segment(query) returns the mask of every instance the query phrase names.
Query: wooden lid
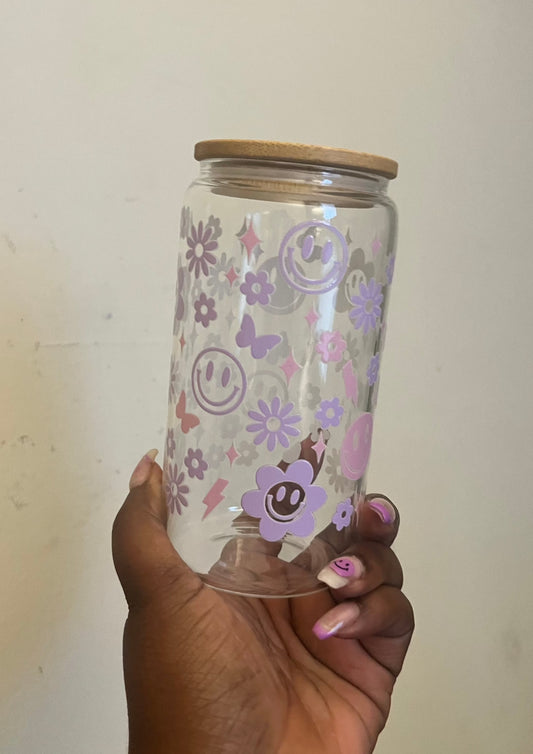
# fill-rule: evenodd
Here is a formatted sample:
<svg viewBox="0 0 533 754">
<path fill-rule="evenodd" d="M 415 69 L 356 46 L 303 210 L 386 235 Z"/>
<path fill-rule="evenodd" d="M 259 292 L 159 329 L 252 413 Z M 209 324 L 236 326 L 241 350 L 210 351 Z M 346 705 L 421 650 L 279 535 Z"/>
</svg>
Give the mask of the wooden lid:
<svg viewBox="0 0 533 754">
<path fill-rule="evenodd" d="M 311 164 L 329 167 L 356 169 L 380 175 L 392 180 L 397 176 L 398 168 L 398 163 L 391 159 L 366 153 L 331 147 L 315 146 L 296 143 L 291 143 L 255 140 L 230 140 L 223 139 L 203 141 L 196 143 L 194 153 L 195 159 L 199 161 L 218 158 L 237 158 L 246 159 L 282 161 Z"/>
</svg>

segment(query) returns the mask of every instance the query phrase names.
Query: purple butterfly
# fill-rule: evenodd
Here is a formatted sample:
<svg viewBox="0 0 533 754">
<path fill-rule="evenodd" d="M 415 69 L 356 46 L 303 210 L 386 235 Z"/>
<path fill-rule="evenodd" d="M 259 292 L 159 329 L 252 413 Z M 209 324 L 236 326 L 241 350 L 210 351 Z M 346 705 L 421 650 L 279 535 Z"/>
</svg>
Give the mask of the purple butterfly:
<svg viewBox="0 0 533 754">
<path fill-rule="evenodd" d="M 240 330 L 236 336 L 236 342 L 238 346 L 243 347 L 250 346 L 253 358 L 258 359 L 264 358 L 268 352 L 281 342 L 282 337 L 278 335 L 270 335 L 256 336 L 255 325 L 253 320 L 250 315 L 246 314 L 243 317 Z"/>
</svg>

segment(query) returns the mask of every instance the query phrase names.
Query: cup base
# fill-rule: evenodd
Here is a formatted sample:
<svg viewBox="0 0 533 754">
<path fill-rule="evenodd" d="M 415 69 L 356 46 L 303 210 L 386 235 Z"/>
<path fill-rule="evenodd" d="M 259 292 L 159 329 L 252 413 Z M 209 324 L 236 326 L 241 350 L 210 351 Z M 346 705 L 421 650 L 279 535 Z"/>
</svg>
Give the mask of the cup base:
<svg viewBox="0 0 533 754">
<path fill-rule="evenodd" d="M 327 588 L 323 583 L 318 581 L 314 575 L 317 571 L 305 556 L 303 548 L 297 540 L 292 542 L 288 540 L 280 543 L 270 543 L 255 534 L 241 534 L 237 536 L 218 535 L 212 538 L 220 544 L 220 540 L 224 540 L 220 558 L 207 573 L 198 573 L 206 585 L 217 590 L 244 596 L 262 598 L 276 598 L 304 596 L 321 591 Z"/>
</svg>

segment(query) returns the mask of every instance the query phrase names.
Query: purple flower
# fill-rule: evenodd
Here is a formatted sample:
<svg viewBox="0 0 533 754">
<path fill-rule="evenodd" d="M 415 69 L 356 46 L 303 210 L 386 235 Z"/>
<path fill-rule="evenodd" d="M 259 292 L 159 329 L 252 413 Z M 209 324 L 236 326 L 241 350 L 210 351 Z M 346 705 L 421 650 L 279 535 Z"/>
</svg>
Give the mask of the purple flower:
<svg viewBox="0 0 533 754">
<path fill-rule="evenodd" d="M 202 220 L 195 229 L 194 224 L 191 224 L 190 234 L 187 238 L 188 249 L 186 253 L 186 257 L 189 261 L 189 272 L 193 271 L 197 280 L 201 272 L 207 276 L 208 272 L 208 265 L 214 264 L 216 260 L 213 254 L 209 253 L 218 247 L 218 242 L 211 239 L 213 232 L 213 227 L 208 226 L 204 229 Z"/>
<path fill-rule="evenodd" d="M 376 383 L 378 377 L 380 364 L 380 355 L 381 354 L 377 353 L 370 359 L 369 366 L 367 370 L 368 383 L 372 386 Z"/>
<path fill-rule="evenodd" d="M 270 295 L 274 292 L 275 287 L 268 279 L 268 274 L 265 270 L 261 270 L 256 274 L 252 272 L 247 272 L 245 276 L 245 282 L 241 284 L 240 288 L 241 292 L 245 295 L 248 305 L 252 305 L 258 302 L 263 305 L 267 305 L 270 300 Z"/>
<path fill-rule="evenodd" d="M 315 417 L 321 425 L 321 427 L 325 429 L 331 426 L 338 426 L 344 413 L 344 408 L 340 405 L 340 401 L 338 397 L 331 400 L 322 400 L 320 404 L 320 409 L 316 412 Z"/>
<path fill-rule="evenodd" d="M 258 400 L 258 407 L 261 413 L 252 410 L 248 412 L 249 417 L 256 423 L 246 426 L 247 431 L 258 433 L 254 440 L 254 444 L 258 445 L 266 440 L 268 450 L 273 451 L 278 442 L 285 448 L 289 447 L 288 435 L 295 436 L 299 435 L 299 430 L 291 425 L 301 421 L 300 415 L 290 415 L 294 407 L 293 402 L 285 404 L 282 408 L 280 398 L 276 395 L 272 400 L 270 406 L 262 399 Z"/>
<path fill-rule="evenodd" d="M 185 478 L 184 472 L 178 473 L 178 469 L 177 464 L 170 464 L 167 471 L 166 487 L 165 488 L 167 505 L 171 513 L 175 511 L 177 514 L 181 515 L 181 508 L 189 506 L 185 495 L 189 494 L 189 487 L 183 483 Z"/>
<path fill-rule="evenodd" d="M 215 302 L 213 298 L 208 298 L 206 294 L 202 292 L 199 297 L 194 303 L 195 311 L 196 309 L 195 317 L 195 321 L 202 324 L 204 328 L 208 327 L 209 323 L 217 318 L 217 314 L 215 310 Z"/>
<path fill-rule="evenodd" d="M 178 361 L 172 356 L 171 362 L 169 383 L 168 400 L 169 404 L 177 400 L 178 393 L 176 383 L 178 376 L 179 369 L 178 368 Z"/>
<path fill-rule="evenodd" d="M 166 443 L 166 450 L 168 458 L 174 458 L 174 452 L 176 448 L 176 443 L 174 437 L 174 433 L 173 429 L 169 429 L 167 434 Z"/>
<path fill-rule="evenodd" d="M 175 316 L 173 333 L 177 334 L 179 330 L 179 322 L 184 319 L 185 311 L 185 301 L 184 294 L 185 290 L 188 286 L 189 280 L 189 273 L 185 267 L 179 267 L 177 272 L 176 295 Z"/>
<path fill-rule="evenodd" d="M 381 315 L 381 304 L 383 300 L 382 285 L 377 283 L 373 277 L 367 285 L 362 281 L 359 286 L 359 296 L 352 296 L 351 301 L 354 307 L 348 314 L 356 329 L 362 328 L 365 335 L 371 329 L 375 329 L 378 321 Z"/>
<path fill-rule="evenodd" d="M 390 258 L 386 268 L 386 275 L 387 283 L 390 285 L 392 282 L 394 273 L 395 263 L 395 255 L 394 255 L 390 257 Z"/>
<path fill-rule="evenodd" d="M 189 448 L 187 452 L 187 456 L 185 457 L 184 462 L 187 467 L 189 477 L 193 478 L 195 477 L 203 481 L 205 471 L 207 470 L 208 466 L 207 462 L 203 458 L 203 454 L 200 448 L 195 450 Z"/>
<path fill-rule="evenodd" d="M 350 498 L 338 503 L 334 516 L 333 514 L 332 522 L 338 531 L 340 531 L 345 528 L 350 524 L 354 511 Z"/>
<path fill-rule="evenodd" d="M 327 493 L 322 487 L 312 484 L 313 476 L 313 469 L 310 463 L 304 460 L 298 460 L 288 466 L 285 472 L 274 466 L 261 466 L 256 473 L 256 482 L 258 489 L 244 493 L 241 503 L 243 510 L 251 516 L 260 520 L 259 529 L 260 534 L 265 540 L 273 542 L 280 540 L 287 534 L 303 537 L 311 535 L 315 526 L 313 513 L 326 503 Z"/>
<path fill-rule="evenodd" d="M 346 343 L 338 330 L 332 332 L 326 331 L 321 334 L 320 340 L 316 347 L 316 351 L 321 354 L 321 359 L 324 363 L 340 361 L 346 347 Z"/>
</svg>

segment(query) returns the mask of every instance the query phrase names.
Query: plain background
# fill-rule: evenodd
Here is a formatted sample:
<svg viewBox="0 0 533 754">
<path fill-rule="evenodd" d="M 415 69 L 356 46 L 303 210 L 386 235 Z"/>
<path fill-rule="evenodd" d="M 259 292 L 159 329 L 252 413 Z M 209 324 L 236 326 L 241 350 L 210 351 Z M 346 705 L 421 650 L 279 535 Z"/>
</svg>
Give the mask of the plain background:
<svg viewBox="0 0 533 754">
<path fill-rule="evenodd" d="M 1 597 L 0 750 L 5 754 L 113 754 L 126 751 L 126 713 L 121 671 L 121 634 L 126 607 L 110 561 L 110 529 L 135 463 L 147 448 L 163 445 L 180 201 L 194 174 L 193 142 L 206 137 L 253 137 L 329 144 L 384 154 L 400 161 L 400 176 L 389 189 L 400 210 L 399 248 L 369 485 L 391 495 L 401 508 L 403 524 L 397 547 L 406 572 L 406 591 L 415 605 L 418 627 L 405 669 L 397 685 L 390 722 L 377 747 L 378 754 L 529 754 L 533 735 L 532 493 L 532 361 L 533 219 L 530 185 L 533 163 L 532 47 L 533 6 L 529 0 L 372 0 L 273 0 L 269 3 L 147 0 L 16 0 L 1 7 L 0 381 Z"/>
</svg>

